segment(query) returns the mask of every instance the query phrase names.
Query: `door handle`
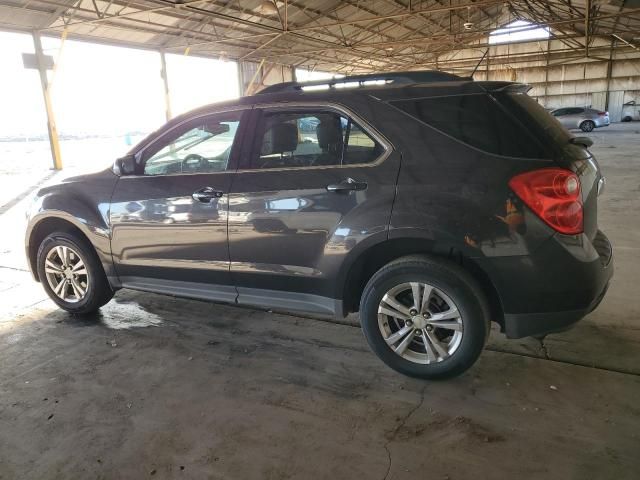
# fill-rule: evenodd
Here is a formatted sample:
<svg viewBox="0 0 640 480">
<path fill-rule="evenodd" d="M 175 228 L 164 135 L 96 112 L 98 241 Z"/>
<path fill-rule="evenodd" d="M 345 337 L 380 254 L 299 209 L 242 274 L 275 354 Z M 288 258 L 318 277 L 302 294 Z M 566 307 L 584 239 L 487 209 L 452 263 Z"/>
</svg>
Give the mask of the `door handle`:
<svg viewBox="0 0 640 480">
<path fill-rule="evenodd" d="M 215 189 L 211 187 L 205 187 L 198 190 L 192 194 L 192 198 L 203 203 L 210 203 L 214 199 L 223 197 L 224 192 Z"/>
<path fill-rule="evenodd" d="M 336 193 L 354 191 L 359 191 L 364 190 L 368 187 L 366 182 L 358 182 L 351 178 L 347 178 L 336 184 L 331 184 L 326 187 L 327 191 Z"/>
</svg>

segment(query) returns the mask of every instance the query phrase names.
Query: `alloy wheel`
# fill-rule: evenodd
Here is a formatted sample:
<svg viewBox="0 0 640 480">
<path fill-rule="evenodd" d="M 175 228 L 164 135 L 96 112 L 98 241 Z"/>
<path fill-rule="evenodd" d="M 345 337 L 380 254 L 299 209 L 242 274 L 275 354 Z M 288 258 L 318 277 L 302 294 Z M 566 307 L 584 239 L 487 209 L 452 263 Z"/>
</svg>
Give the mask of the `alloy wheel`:
<svg viewBox="0 0 640 480">
<path fill-rule="evenodd" d="M 85 297 L 88 290 L 89 282 L 89 276 L 85 265 L 78 253 L 70 247 L 62 245 L 58 245 L 50 249 L 45 258 L 45 272 L 49 286 L 57 297 L 66 302 L 72 303 L 76 303 L 80 301 Z"/>
<path fill-rule="evenodd" d="M 399 356 L 414 363 L 425 364 L 440 362 L 452 356 L 460 345 L 463 336 L 464 324 L 461 314 L 454 302 L 441 290 L 430 284 L 417 282 L 401 283 L 388 291 L 380 301 L 378 309 L 378 326 L 387 345 Z"/>
<path fill-rule="evenodd" d="M 594 127 L 594 123 L 590 121 L 585 121 L 581 127 L 582 130 L 586 132 L 590 132 L 593 131 Z"/>
</svg>

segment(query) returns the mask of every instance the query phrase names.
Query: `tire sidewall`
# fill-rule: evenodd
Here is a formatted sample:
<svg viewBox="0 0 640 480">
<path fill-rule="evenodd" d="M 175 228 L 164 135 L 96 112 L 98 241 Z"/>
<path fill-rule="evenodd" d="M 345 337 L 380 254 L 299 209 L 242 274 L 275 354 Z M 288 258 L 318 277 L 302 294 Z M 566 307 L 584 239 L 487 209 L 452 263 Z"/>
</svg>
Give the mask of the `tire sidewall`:
<svg viewBox="0 0 640 480">
<path fill-rule="evenodd" d="M 49 297 L 59 306 L 65 310 L 74 313 L 86 313 L 92 310 L 91 306 L 96 304 L 99 287 L 98 280 L 101 273 L 98 269 L 97 261 L 91 253 L 86 247 L 71 236 L 63 233 L 59 233 L 50 235 L 44 239 L 39 248 L 37 256 L 37 270 L 40 281 Z M 45 267 L 45 259 L 50 250 L 57 246 L 67 246 L 74 250 L 78 255 L 84 264 L 88 275 L 88 287 L 87 292 L 83 299 L 78 302 L 67 302 L 58 297 L 53 291 L 46 276 Z"/>
<path fill-rule="evenodd" d="M 480 299 L 468 283 L 454 273 L 441 268 L 436 273 L 417 266 L 400 266 L 396 269 L 390 269 L 375 275 L 366 287 L 362 301 L 360 318 L 365 336 L 371 348 L 387 365 L 399 372 L 410 376 L 435 379 L 453 376 L 462 372 L 473 364 L 482 350 L 486 341 L 488 319 Z M 409 282 L 418 282 L 430 284 L 442 291 L 455 303 L 461 314 L 463 321 L 463 333 L 461 342 L 457 349 L 448 359 L 432 364 L 417 364 L 403 358 L 392 351 L 385 341 L 379 329 L 377 308 L 384 294 L 396 285 Z"/>
<path fill-rule="evenodd" d="M 580 129 L 584 132 L 589 132 L 594 130 L 595 128 L 595 124 L 593 121 L 587 120 L 588 121 L 584 121 L 580 126 Z M 589 126 L 592 128 L 587 128 L 587 126 Z"/>
</svg>

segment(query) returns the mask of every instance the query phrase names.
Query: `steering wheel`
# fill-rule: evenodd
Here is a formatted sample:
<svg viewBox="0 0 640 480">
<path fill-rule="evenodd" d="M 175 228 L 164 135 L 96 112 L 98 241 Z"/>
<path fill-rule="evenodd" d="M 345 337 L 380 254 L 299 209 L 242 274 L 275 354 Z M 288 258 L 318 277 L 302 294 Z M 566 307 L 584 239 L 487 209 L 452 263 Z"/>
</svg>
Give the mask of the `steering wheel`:
<svg viewBox="0 0 640 480">
<path fill-rule="evenodd" d="M 182 171 L 200 171 L 205 170 L 208 165 L 208 160 L 204 157 L 198 154 L 193 153 L 186 156 L 182 161 Z"/>
</svg>

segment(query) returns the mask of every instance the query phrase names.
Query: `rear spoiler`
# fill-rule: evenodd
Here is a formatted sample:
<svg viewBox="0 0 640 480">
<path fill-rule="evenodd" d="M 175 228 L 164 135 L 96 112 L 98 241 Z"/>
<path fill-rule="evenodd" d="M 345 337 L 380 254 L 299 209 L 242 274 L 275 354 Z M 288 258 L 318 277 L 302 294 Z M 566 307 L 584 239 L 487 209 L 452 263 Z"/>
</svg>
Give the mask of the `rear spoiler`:
<svg viewBox="0 0 640 480">
<path fill-rule="evenodd" d="M 528 84 L 511 82 L 497 81 L 491 81 L 487 82 L 475 82 L 478 84 L 487 92 L 495 92 L 518 93 L 526 93 L 531 90 L 532 86 Z"/>
<path fill-rule="evenodd" d="M 580 136 L 578 137 L 574 137 L 570 139 L 570 143 L 578 145 L 581 145 L 587 148 L 591 147 L 593 145 L 593 141 L 591 138 L 587 137 Z"/>
</svg>

